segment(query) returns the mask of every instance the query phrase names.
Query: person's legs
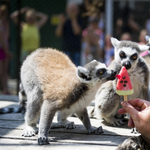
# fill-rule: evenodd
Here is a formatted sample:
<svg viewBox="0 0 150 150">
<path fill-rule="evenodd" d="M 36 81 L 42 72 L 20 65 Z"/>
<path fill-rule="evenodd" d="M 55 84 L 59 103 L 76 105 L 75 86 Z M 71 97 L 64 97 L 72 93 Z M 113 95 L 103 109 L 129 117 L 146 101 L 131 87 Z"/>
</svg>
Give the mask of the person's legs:
<svg viewBox="0 0 150 150">
<path fill-rule="evenodd" d="M 71 55 L 70 51 L 64 51 L 64 52 L 71 60 Z"/>
<path fill-rule="evenodd" d="M 80 52 L 76 52 L 64 51 L 65 54 L 69 56 L 69 57 L 76 66 L 79 66 L 80 64 Z"/>
<path fill-rule="evenodd" d="M 8 87 L 8 71 L 9 59 L 7 58 L 6 57 L 3 61 L 2 66 L 3 64 L 2 68 L 3 66 L 3 70 L 1 78 L 2 79 L 1 83 L 2 81 L 3 93 L 4 94 L 9 94 Z"/>
<path fill-rule="evenodd" d="M 27 56 L 27 52 L 23 50 L 21 52 L 21 57 L 20 60 L 22 64 L 23 62 L 26 58 Z"/>
<path fill-rule="evenodd" d="M 72 55 L 72 60 L 76 66 L 79 66 L 80 64 L 80 54 L 81 56 L 80 52 L 73 52 Z"/>
<path fill-rule="evenodd" d="M 3 66 L 3 60 L 0 60 L 0 86 L 3 91 L 2 82 L 2 78 Z"/>
</svg>

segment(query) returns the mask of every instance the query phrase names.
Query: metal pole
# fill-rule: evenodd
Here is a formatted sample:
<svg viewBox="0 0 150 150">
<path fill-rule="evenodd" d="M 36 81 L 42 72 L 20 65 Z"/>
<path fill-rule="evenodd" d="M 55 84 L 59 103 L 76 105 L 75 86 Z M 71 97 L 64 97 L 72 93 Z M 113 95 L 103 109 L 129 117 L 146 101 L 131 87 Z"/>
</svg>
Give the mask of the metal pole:
<svg viewBox="0 0 150 150">
<path fill-rule="evenodd" d="M 106 23 L 106 34 L 108 34 L 112 35 L 113 33 L 113 0 L 106 0 L 105 11 L 106 11 L 106 15 L 105 20 L 106 20 L 105 25 Z"/>
<path fill-rule="evenodd" d="M 20 27 L 21 21 L 20 9 L 21 7 L 21 0 L 18 0 L 18 12 L 19 10 L 18 19 L 17 34 L 17 94 L 19 91 L 20 77 L 20 67 L 21 63 L 20 60 L 21 46 L 21 35 L 20 37 L 21 29 L 21 25 Z"/>
</svg>

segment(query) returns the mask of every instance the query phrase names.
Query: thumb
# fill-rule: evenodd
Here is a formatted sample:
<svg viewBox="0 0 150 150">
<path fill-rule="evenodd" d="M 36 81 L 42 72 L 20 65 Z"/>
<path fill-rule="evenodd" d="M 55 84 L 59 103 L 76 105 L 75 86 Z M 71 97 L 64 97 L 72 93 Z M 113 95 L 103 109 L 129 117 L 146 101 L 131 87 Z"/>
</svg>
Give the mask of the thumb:
<svg viewBox="0 0 150 150">
<path fill-rule="evenodd" d="M 122 102 L 121 104 L 124 109 L 125 109 L 127 113 L 129 113 L 132 118 L 134 119 L 136 117 L 134 116 L 138 114 L 138 112 L 130 103 L 126 102 Z"/>
</svg>

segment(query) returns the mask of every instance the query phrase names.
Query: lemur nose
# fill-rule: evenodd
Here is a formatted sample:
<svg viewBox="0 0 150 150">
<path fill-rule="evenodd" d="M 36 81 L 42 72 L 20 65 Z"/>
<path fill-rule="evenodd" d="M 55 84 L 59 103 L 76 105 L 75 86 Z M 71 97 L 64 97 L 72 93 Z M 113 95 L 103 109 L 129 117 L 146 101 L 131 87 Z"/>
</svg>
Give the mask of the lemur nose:
<svg viewBox="0 0 150 150">
<path fill-rule="evenodd" d="M 131 63 L 128 61 L 127 61 L 123 63 L 123 65 L 127 70 L 131 68 Z"/>
<path fill-rule="evenodd" d="M 118 73 L 115 71 L 111 70 L 111 74 L 116 75 Z"/>
</svg>

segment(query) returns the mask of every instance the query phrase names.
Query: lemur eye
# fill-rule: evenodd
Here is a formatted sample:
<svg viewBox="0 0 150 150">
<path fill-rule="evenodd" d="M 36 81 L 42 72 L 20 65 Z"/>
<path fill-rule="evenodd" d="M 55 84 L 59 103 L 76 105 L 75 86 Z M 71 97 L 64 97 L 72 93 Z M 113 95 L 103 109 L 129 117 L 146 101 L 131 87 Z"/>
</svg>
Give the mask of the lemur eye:
<svg viewBox="0 0 150 150">
<path fill-rule="evenodd" d="M 137 58 L 137 54 L 135 54 L 131 56 L 132 61 L 133 60 L 136 60 Z"/>
<path fill-rule="evenodd" d="M 122 51 L 120 53 L 120 57 L 122 58 L 126 58 L 126 54 Z"/>
<path fill-rule="evenodd" d="M 99 69 L 97 72 L 97 74 L 102 75 L 106 72 L 106 69 L 102 68 L 104 69 Z"/>
<path fill-rule="evenodd" d="M 103 70 L 102 71 L 101 69 L 100 74 L 103 74 Z"/>
</svg>

